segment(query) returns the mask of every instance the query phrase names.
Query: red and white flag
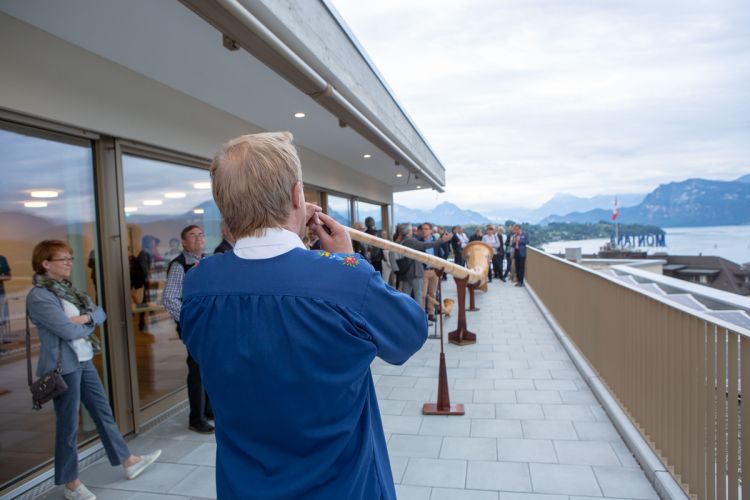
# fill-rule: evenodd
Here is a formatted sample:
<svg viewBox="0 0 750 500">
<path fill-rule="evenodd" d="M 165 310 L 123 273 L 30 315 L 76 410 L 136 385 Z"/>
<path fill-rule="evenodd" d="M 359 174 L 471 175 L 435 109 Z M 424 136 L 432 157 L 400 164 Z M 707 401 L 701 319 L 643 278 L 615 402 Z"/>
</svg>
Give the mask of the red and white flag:
<svg viewBox="0 0 750 500">
<path fill-rule="evenodd" d="M 619 210 L 617 198 L 615 197 L 614 201 L 612 217 L 612 220 L 615 221 L 617 220 L 619 214 Z"/>
</svg>

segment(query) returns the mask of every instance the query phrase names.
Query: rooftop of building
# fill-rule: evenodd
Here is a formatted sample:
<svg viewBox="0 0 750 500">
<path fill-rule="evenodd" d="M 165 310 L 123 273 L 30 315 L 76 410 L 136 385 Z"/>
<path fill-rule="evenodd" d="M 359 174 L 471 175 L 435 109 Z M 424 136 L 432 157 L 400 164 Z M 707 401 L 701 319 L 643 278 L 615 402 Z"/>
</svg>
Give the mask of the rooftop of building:
<svg viewBox="0 0 750 500">
<path fill-rule="evenodd" d="M 479 312 L 467 312 L 468 328 L 477 334 L 477 344 L 464 346 L 445 344 L 451 402 L 465 404 L 465 416 L 424 416 L 421 412 L 423 403 L 436 401 L 440 341 L 431 340 L 403 366 L 392 366 L 378 360 L 371 364 L 399 499 L 444 500 L 580 500 L 586 497 L 657 499 L 657 494 L 573 362 L 525 288 L 497 281 L 490 284 L 488 293 L 476 295 Z M 80 478 L 101 498 L 114 499 L 182 500 L 215 497 L 215 438 L 189 432 L 186 427 L 187 415 L 180 413 L 129 442 L 135 454 L 161 447 L 163 454 L 155 466 L 133 482 L 124 480 L 122 471 L 101 460 L 83 471 Z M 443 283 L 445 297 L 455 297 L 455 286 L 451 280 Z M 445 335 L 456 327 L 456 310 L 444 327 Z M 40 498 L 59 498 L 58 488 Z"/>
</svg>

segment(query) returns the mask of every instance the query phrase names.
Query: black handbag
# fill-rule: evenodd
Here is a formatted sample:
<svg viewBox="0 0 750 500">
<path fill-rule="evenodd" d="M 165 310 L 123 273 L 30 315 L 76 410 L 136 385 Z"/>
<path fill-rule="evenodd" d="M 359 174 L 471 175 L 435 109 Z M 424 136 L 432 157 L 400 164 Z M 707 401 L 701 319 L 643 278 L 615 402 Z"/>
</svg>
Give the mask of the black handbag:
<svg viewBox="0 0 750 500">
<path fill-rule="evenodd" d="M 397 274 L 401 279 L 405 279 L 407 275 L 412 269 L 414 265 L 415 261 L 407 257 L 403 257 L 396 260 L 396 265 L 397 263 L 398 269 Z"/>
<path fill-rule="evenodd" d="M 27 310 L 26 319 L 26 347 L 28 384 L 32 395 L 33 409 L 38 410 L 42 409 L 42 405 L 64 393 L 68 387 L 61 373 L 61 356 L 62 350 L 61 341 L 58 339 L 58 356 L 56 369 L 45 374 L 34 382 L 32 376 L 31 349 L 30 328 Z"/>
</svg>

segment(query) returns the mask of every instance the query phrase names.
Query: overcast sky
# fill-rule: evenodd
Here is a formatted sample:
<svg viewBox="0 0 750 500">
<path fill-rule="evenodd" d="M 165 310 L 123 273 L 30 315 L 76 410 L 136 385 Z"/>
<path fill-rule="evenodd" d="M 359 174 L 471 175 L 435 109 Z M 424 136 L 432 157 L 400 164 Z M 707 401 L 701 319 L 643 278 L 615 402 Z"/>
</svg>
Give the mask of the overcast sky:
<svg viewBox="0 0 750 500">
<path fill-rule="evenodd" d="M 634 0 L 462 0 L 458 1 L 418 0 L 331 0 L 444 165 L 447 175 L 446 193 L 425 192 L 397 195 L 396 202 L 415 208 L 429 208 L 443 200 L 490 214 L 506 207 L 536 207 L 559 191 L 581 196 L 649 192 L 660 183 L 695 177 L 730 180 L 750 172 L 750 1 Z"/>
</svg>

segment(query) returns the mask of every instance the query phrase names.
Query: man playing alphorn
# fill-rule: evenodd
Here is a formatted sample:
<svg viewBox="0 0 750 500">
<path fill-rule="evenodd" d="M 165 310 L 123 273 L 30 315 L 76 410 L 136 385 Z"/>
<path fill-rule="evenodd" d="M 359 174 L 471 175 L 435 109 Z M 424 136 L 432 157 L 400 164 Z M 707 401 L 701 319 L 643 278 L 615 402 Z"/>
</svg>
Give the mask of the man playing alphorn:
<svg viewBox="0 0 750 500">
<path fill-rule="evenodd" d="M 213 404 L 216 425 L 217 457 L 216 482 L 218 498 L 396 499 L 370 365 L 375 355 L 392 364 L 402 364 L 426 342 L 427 326 L 423 310 L 411 298 L 388 287 L 363 257 L 352 253 L 351 239 L 345 228 L 304 200 L 300 163 L 289 133 L 269 133 L 242 136 L 226 143 L 211 163 L 212 193 L 225 221 L 236 240 L 234 251 L 204 259 L 186 276 L 181 319 L 183 341 L 201 367 L 204 383 Z M 308 225 L 320 239 L 322 251 L 307 250 L 301 242 Z"/>
</svg>

